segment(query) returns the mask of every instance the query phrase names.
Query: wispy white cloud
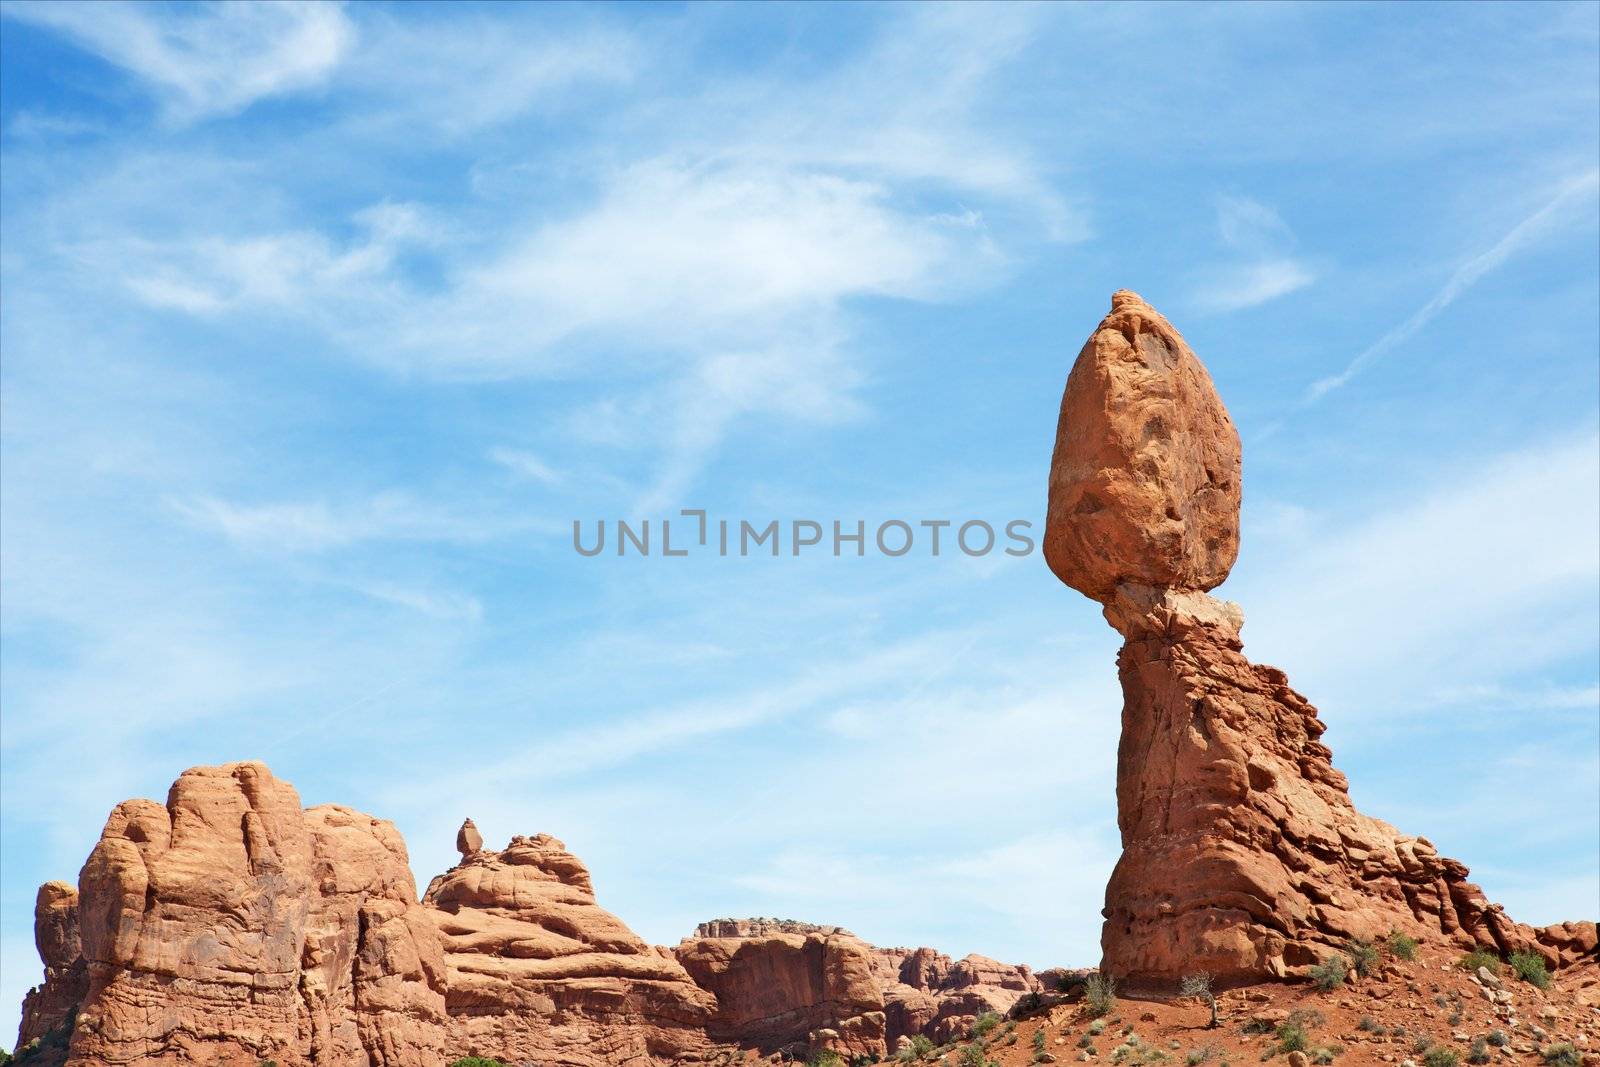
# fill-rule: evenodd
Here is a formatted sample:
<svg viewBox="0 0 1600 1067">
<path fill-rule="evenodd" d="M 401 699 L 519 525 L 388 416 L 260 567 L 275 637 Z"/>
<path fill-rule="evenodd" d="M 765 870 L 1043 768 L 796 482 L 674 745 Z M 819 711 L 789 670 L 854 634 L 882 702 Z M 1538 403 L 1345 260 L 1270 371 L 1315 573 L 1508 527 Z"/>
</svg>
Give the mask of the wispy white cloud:
<svg viewBox="0 0 1600 1067">
<path fill-rule="evenodd" d="M 1295 242 L 1293 232 L 1274 209 L 1251 198 L 1227 196 L 1218 199 L 1217 226 L 1220 239 L 1234 258 L 1205 268 L 1205 280 L 1197 284 L 1189 297 L 1202 311 L 1229 312 L 1255 306 L 1311 285 L 1316 275 L 1306 263 L 1288 254 Z"/>
<path fill-rule="evenodd" d="M 1514 256 L 1553 231 L 1558 224 L 1576 211 L 1593 211 L 1600 186 L 1600 170 L 1592 170 L 1569 178 L 1549 201 L 1518 223 L 1491 247 L 1460 264 L 1439 291 L 1409 317 L 1352 359 L 1340 373 L 1316 380 L 1307 390 L 1302 403 L 1311 404 L 1342 387 L 1378 359 L 1411 338 L 1485 276 L 1499 268 Z"/>
<path fill-rule="evenodd" d="M 91 3 L 85 0 L 22 0 L 5 5 L 4 15 L 56 29 L 86 49 L 143 80 L 161 98 L 169 118 L 180 121 L 237 113 L 262 98 L 314 88 L 324 84 L 354 43 L 356 32 L 339 4 L 301 0 L 221 2 L 188 7 L 171 7 L 118 0 Z"/>
<path fill-rule="evenodd" d="M 565 479 L 564 475 L 550 466 L 544 459 L 528 451 L 502 446 L 496 446 L 488 451 L 489 459 L 515 475 L 550 486 L 560 485 Z"/>
<path fill-rule="evenodd" d="M 1593 549 L 1600 532 L 1600 439 L 1591 432 L 1548 441 L 1441 478 L 1383 512 L 1334 524 L 1318 515 L 1281 530 L 1261 551 L 1250 542 L 1224 594 L 1244 604 L 1247 649 L 1287 669 L 1319 702 L 1345 716 L 1386 716 L 1401 708 L 1428 710 L 1448 691 L 1481 686 L 1495 687 L 1594 644 L 1600 603 L 1600 560 Z"/>
<path fill-rule="evenodd" d="M 349 113 L 348 127 L 370 135 L 415 137 L 419 127 L 452 140 L 509 121 L 543 105 L 567 101 L 574 90 L 591 93 L 610 85 L 626 85 L 651 59 L 639 37 L 598 17 L 572 20 L 556 29 L 543 20 L 452 11 L 437 18 L 416 10 L 393 14 L 374 7 L 359 11 L 361 39 L 338 74 L 338 87 L 365 104 Z"/>
<path fill-rule="evenodd" d="M 330 503 L 326 501 L 295 501 L 253 505 L 239 504 L 208 495 L 168 501 L 190 523 L 219 532 L 237 545 L 248 549 L 290 552 L 324 552 L 368 542 L 396 541 L 478 543 L 518 531 L 538 528 L 551 533 L 564 528 L 560 524 L 536 519 L 460 512 L 419 500 L 410 493 L 392 491 L 353 501 Z"/>
<path fill-rule="evenodd" d="M 435 233 L 416 206 L 385 202 L 361 210 L 352 220 L 366 235 L 342 248 L 322 234 L 312 231 L 293 231 L 238 238 L 211 236 L 191 240 L 158 242 L 137 238 L 86 243 L 76 251 L 81 261 L 98 266 L 113 265 L 131 292 L 145 304 L 208 317 L 230 311 L 271 309 L 292 316 L 386 300 L 399 283 L 391 272 L 397 255 L 408 247 L 430 243 Z"/>
</svg>

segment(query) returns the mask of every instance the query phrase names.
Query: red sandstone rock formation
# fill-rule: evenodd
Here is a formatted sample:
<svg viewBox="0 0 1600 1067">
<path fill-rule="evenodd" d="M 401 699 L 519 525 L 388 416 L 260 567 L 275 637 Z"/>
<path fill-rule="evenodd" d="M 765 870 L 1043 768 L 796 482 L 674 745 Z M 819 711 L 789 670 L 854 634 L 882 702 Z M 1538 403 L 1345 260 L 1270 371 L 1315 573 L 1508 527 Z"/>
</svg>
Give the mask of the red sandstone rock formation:
<svg viewBox="0 0 1600 1067">
<path fill-rule="evenodd" d="M 57 1035 L 64 1038 L 74 1023 L 74 1017 L 88 989 L 87 969 L 82 956 L 78 914 L 78 890 L 63 882 L 53 881 L 41 886 L 37 893 L 35 912 L 35 942 L 44 965 L 44 982 L 27 993 L 24 1000 L 17 1048 L 24 1047 L 35 1041 L 44 1042 Z M 59 1038 L 51 1043 L 62 1050 L 63 1056 L 52 1057 L 58 1061 L 64 1058 L 64 1044 Z"/>
<path fill-rule="evenodd" d="M 718 1040 L 753 1045 L 764 1051 L 827 1049 L 849 1056 L 884 1056 L 885 1049 L 884 999 L 873 972 L 872 948 L 847 932 L 804 928 L 808 925 L 749 921 L 737 924 L 726 920 L 702 925 L 700 930 L 741 931 L 730 936 L 697 936 L 681 942 L 674 952 L 697 984 L 714 994 L 718 1009 L 709 1024 L 710 1034 Z"/>
<path fill-rule="evenodd" d="M 244 763 L 186 771 L 172 787 L 166 806 L 138 799 L 117 806 L 80 876 L 79 925 L 89 979 L 70 1048 L 74 1063 L 233 1064 L 369 1063 L 389 1067 L 421 1067 L 439 1062 L 443 964 L 431 928 L 421 915 L 401 838 L 390 824 L 335 806 L 302 812 L 296 792 L 257 763 Z"/>
<path fill-rule="evenodd" d="M 1124 290 L 1078 357 L 1066 387 L 1052 468 L 1046 553 L 1061 580 L 1103 603 L 1106 617 L 1126 639 L 1118 659 L 1125 700 L 1118 766 L 1118 811 L 1124 851 L 1108 885 L 1102 941 L 1105 971 L 1136 982 L 1168 983 L 1199 970 L 1229 984 L 1297 974 L 1352 938 L 1376 938 L 1395 930 L 1434 940 L 1540 952 L 1555 966 L 1594 956 L 1594 923 L 1538 931 L 1513 923 L 1467 879 L 1464 865 L 1439 856 L 1430 843 L 1355 811 L 1343 776 L 1333 768 L 1316 711 L 1276 669 L 1252 664 L 1242 655 L 1240 609 L 1204 594 L 1224 579 L 1236 555 L 1240 490 L 1238 437 L 1206 373 L 1174 328 L 1136 295 Z"/>
<path fill-rule="evenodd" d="M 1007 1013 L 1021 997 L 1042 987 L 1027 966 L 1003 964 L 975 954 L 956 961 L 931 949 L 875 948 L 841 927 L 765 919 L 722 919 L 702 924 L 674 950 L 698 983 L 716 994 L 720 1011 L 711 1028 L 713 1037 L 766 1050 L 832 1050 L 848 1056 L 883 1056 L 894 1051 L 903 1039 L 920 1034 L 940 1043 L 965 1034 L 977 1017 L 987 1012 Z"/>
<path fill-rule="evenodd" d="M 1105 600 L 1123 583 L 1196 590 L 1212 589 L 1225 579 L 1238 553 L 1241 454 L 1238 436 L 1204 366 L 1165 319 L 1133 292 L 1120 291 L 1112 296 L 1112 310 L 1083 348 L 1069 376 L 1063 399 L 1050 477 L 1044 554 L 1059 579 L 1094 599 Z"/>
<path fill-rule="evenodd" d="M 884 993 L 888 1047 L 892 1053 L 904 1038 L 923 1035 L 940 1044 L 966 1034 L 977 1017 L 989 1012 L 1005 1015 L 1025 994 L 1042 991 L 1043 985 L 1026 965 L 1009 965 L 975 954 L 957 960 L 928 948 L 874 949 L 875 970 Z"/>
<path fill-rule="evenodd" d="M 653 1057 L 672 1058 L 709 1044 L 704 1033 L 716 1004 L 671 955 L 647 945 L 620 920 L 597 906 L 588 870 L 559 840 L 543 835 L 514 838 L 504 851 L 469 850 L 459 865 L 433 880 L 425 897 L 426 911 L 439 931 L 448 968 L 449 1043 L 454 1054 L 488 1056 L 507 1061 L 594 1067 L 650 1064 Z"/>
</svg>

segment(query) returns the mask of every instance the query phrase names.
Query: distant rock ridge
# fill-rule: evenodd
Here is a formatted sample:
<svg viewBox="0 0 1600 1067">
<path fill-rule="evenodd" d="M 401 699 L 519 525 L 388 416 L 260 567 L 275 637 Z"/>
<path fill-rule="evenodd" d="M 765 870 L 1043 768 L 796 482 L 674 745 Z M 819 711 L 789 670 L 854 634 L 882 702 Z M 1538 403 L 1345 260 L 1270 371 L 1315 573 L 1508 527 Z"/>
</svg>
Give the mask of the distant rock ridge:
<svg viewBox="0 0 1600 1067">
<path fill-rule="evenodd" d="M 813 934 L 855 936 L 849 931 L 837 926 L 817 924 L 795 920 L 760 917 L 745 918 L 724 918 L 711 920 L 698 924 L 693 937 L 698 938 L 744 938 L 777 934 Z"/>
<path fill-rule="evenodd" d="M 38 1042 L 29 1063 L 189 1065 L 431 1067 L 468 1055 L 565 1067 L 631 1067 L 702 1059 L 731 1046 L 806 1055 L 824 1049 L 881 1058 L 904 1033 L 954 1035 L 983 1010 L 1004 1010 L 1033 985 L 1030 972 L 974 956 L 957 962 L 928 950 L 877 950 L 841 927 L 774 919 L 713 919 L 673 950 L 652 947 L 597 903 L 588 868 L 551 835 L 515 836 L 503 850 L 490 850 L 469 818 L 456 837 L 461 860 L 417 897 L 404 842 L 392 824 L 334 804 L 302 810 L 296 791 L 258 762 L 186 770 L 162 803 L 133 799 L 115 807 L 74 888 L 60 881 L 42 885 L 36 901 L 35 939 L 45 967 L 44 982 L 25 996 L 18 1048 Z"/>
<path fill-rule="evenodd" d="M 1538 952 L 1554 967 L 1595 959 L 1595 925 L 1590 921 L 1537 930 L 1513 922 L 1468 880 L 1464 864 L 1439 856 L 1431 844 L 1354 810 L 1344 776 L 1333 768 L 1317 713 L 1277 669 L 1252 664 L 1242 655 L 1240 607 L 1205 594 L 1224 580 L 1237 554 L 1241 489 L 1240 440 L 1206 370 L 1171 324 L 1137 295 L 1124 289 L 1082 349 L 1067 380 L 1051 469 L 1045 550 L 1048 563 L 1060 580 L 1101 603 L 1107 620 L 1126 638 L 1117 661 L 1124 697 L 1116 790 L 1123 851 L 1106 891 L 1102 969 L 1124 980 L 1162 985 L 1202 970 L 1229 984 L 1299 975 L 1353 938 L 1380 938 L 1392 931 L 1461 945 Z"/>
</svg>

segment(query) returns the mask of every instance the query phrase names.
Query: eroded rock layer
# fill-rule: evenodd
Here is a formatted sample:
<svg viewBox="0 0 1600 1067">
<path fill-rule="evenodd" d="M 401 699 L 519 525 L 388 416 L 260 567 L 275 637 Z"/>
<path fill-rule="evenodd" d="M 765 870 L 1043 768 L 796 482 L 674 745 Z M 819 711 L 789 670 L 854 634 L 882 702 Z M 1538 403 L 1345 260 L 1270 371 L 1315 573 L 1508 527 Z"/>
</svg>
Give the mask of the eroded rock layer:
<svg viewBox="0 0 1600 1067">
<path fill-rule="evenodd" d="M 1514 923 L 1466 879 L 1466 866 L 1438 855 L 1431 844 L 1355 811 L 1343 776 L 1333 768 L 1316 711 L 1275 668 L 1253 665 L 1242 655 L 1239 606 L 1205 595 L 1225 578 L 1237 553 L 1240 457 L 1238 437 L 1202 365 L 1170 324 L 1135 294 L 1123 290 L 1079 356 L 1066 386 L 1050 480 L 1046 557 L 1060 580 L 1101 602 L 1107 619 L 1126 639 L 1118 659 L 1124 699 L 1117 793 L 1123 853 L 1107 887 L 1102 968 L 1125 981 L 1166 985 L 1200 970 L 1230 984 L 1299 974 L 1353 938 L 1379 938 L 1394 930 L 1435 941 L 1540 952 L 1554 967 L 1594 959 L 1594 923 L 1575 923 L 1539 931 Z"/>
<path fill-rule="evenodd" d="M 958 961 L 931 949 L 875 948 L 844 929 L 789 921 L 722 919 L 703 924 L 674 950 L 697 983 L 716 994 L 719 1012 L 710 1025 L 713 1037 L 771 1052 L 832 1050 L 846 1057 L 882 1057 L 896 1050 L 903 1040 L 920 1034 L 940 1043 L 967 1032 L 977 1017 L 987 1012 L 1006 1013 L 1022 996 L 1043 988 L 1027 966 L 1005 964 L 974 954 Z"/>
<path fill-rule="evenodd" d="M 570 1065 L 644 1065 L 654 1057 L 671 1058 L 708 1044 L 705 1031 L 716 1003 L 670 954 L 646 944 L 620 920 L 597 905 L 588 870 L 558 839 L 544 835 L 514 838 L 503 852 L 482 850 L 478 841 L 456 868 L 434 879 L 425 896 L 426 911 L 439 932 L 448 969 L 448 1006 L 452 1047 L 460 1054 L 489 1056 L 507 1061 Z"/>
<path fill-rule="evenodd" d="M 1465 865 L 1439 855 L 1427 838 L 1412 837 L 1353 808 L 1344 776 L 1333 767 L 1316 711 L 1275 668 L 1249 663 L 1235 632 L 1222 623 L 1168 612 L 1155 630 L 1133 631 L 1118 657 L 1125 699 L 1118 771 L 1118 809 L 1124 849 L 1107 889 L 1103 968 L 1129 978 L 1174 979 L 1199 969 L 1231 982 L 1294 975 L 1355 939 L 1380 939 L 1392 931 L 1460 944 L 1544 952 L 1552 966 L 1573 963 L 1581 953 L 1582 933 L 1562 948 L 1509 918 L 1468 880 Z"/>
</svg>

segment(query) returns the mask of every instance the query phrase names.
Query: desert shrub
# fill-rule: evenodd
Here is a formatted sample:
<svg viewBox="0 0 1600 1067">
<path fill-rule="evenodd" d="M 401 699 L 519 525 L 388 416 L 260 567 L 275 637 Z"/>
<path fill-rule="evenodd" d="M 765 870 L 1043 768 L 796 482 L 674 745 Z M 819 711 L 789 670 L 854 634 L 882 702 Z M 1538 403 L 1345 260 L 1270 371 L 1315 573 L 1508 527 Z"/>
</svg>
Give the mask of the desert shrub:
<svg viewBox="0 0 1600 1067">
<path fill-rule="evenodd" d="M 1366 1032 L 1381 1036 L 1386 1032 L 1384 1027 L 1373 1017 L 1364 1015 L 1360 1019 L 1357 1025 L 1357 1029 Z"/>
<path fill-rule="evenodd" d="M 1476 971 L 1480 967 L 1484 967 L 1492 974 L 1499 974 L 1501 963 L 1498 955 L 1491 949 L 1479 946 L 1459 959 L 1457 965 L 1461 970 L 1471 973 Z"/>
<path fill-rule="evenodd" d="M 1093 1046 L 1094 1040 L 1094 1032 L 1087 1032 L 1081 1036 L 1078 1043 L 1078 1047 L 1082 1049 L 1087 1050 Z"/>
<path fill-rule="evenodd" d="M 1035 1051 L 1044 1051 L 1046 1047 L 1046 1033 L 1042 1026 L 1034 1032 L 1032 1039 L 1032 1046 Z"/>
<path fill-rule="evenodd" d="M 807 1062 L 808 1067 L 845 1067 L 845 1062 L 839 1054 L 830 1050 L 823 1050 L 815 1053 Z M 980 1051 L 979 1058 L 979 1064 L 972 1067 L 981 1067 L 982 1056 Z"/>
<path fill-rule="evenodd" d="M 1106 1029 L 1106 1020 L 1102 1018 L 1097 1018 L 1088 1026 L 1088 1034 L 1093 1035 L 1099 1035 Z"/>
<path fill-rule="evenodd" d="M 981 1047 L 977 1045 L 969 1045 L 958 1052 L 957 1061 L 959 1067 L 987 1067 L 988 1062 Z"/>
<path fill-rule="evenodd" d="M 1467 1058 L 1468 1064 L 1480 1065 L 1489 1063 L 1491 1058 L 1487 1041 L 1485 1037 L 1479 1036 L 1472 1041 Z"/>
<path fill-rule="evenodd" d="M 1428 1050 L 1422 1060 L 1423 1067 L 1458 1067 L 1459 1061 L 1457 1054 L 1451 1049 L 1441 1046 L 1437 1046 Z"/>
<path fill-rule="evenodd" d="M 1412 1045 L 1413 1051 L 1420 1055 L 1426 1052 L 1433 1047 L 1434 1043 L 1430 1035 L 1420 1034 L 1414 1038 Z"/>
<path fill-rule="evenodd" d="M 1210 1014 L 1208 1028 L 1216 1028 L 1219 1024 L 1217 1001 L 1212 988 L 1212 978 L 1210 974 L 1202 972 L 1183 977 L 1180 986 L 1180 995 L 1201 1000 L 1208 1006 Z"/>
<path fill-rule="evenodd" d="M 1083 1003 L 1092 1015 L 1099 1017 L 1107 1016 L 1116 1006 L 1115 981 L 1110 977 L 1096 973 L 1085 979 Z"/>
<path fill-rule="evenodd" d="M 1310 1054 L 1311 1063 L 1324 1065 L 1334 1063 L 1338 1054 L 1343 1051 L 1342 1047 L 1334 1046 L 1330 1047 L 1319 1047 Z"/>
<path fill-rule="evenodd" d="M 1503 1031 L 1497 1029 L 1490 1032 L 1486 1037 L 1487 1044 L 1496 1048 L 1507 1047 L 1510 1043 L 1509 1038 Z"/>
<path fill-rule="evenodd" d="M 1287 1020 L 1278 1026 L 1276 1033 L 1279 1052 L 1286 1053 L 1305 1050 L 1308 1046 L 1309 1041 L 1307 1032 L 1304 1026 L 1292 1020 Z"/>
<path fill-rule="evenodd" d="M 1371 941 L 1362 939 L 1352 939 L 1345 944 L 1351 966 L 1359 977 L 1367 977 L 1381 960 L 1378 948 Z"/>
<path fill-rule="evenodd" d="M 971 1028 L 971 1035 L 976 1038 L 981 1038 L 986 1036 L 998 1026 L 1002 1020 L 1000 1015 L 992 1011 L 981 1013 L 974 1022 Z"/>
<path fill-rule="evenodd" d="M 1513 953 L 1509 960 L 1510 966 L 1518 977 L 1541 989 L 1548 988 L 1550 978 L 1544 958 L 1536 953 L 1526 952 Z"/>
<path fill-rule="evenodd" d="M 1013 1006 L 1011 1014 L 1016 1018 L 1036 1011 L 1042 1006 L 1042 997 L 1038 991 L 1031 991 L 1018 999 L 1017 1003 Z"/>
<path fill-rule="evenodd" d="M 932 1041 L 924 1035 L 919 1034 L 912 1037 L 906 1046 L 895 1056 L 900 1062 L 914 1062 L 928 1057 L 936 1047 Z"/>
<path fill-rule="evenodd" d="M 1553 1067 L 1579 1067 L 1583 1062 L 1583 1056 L 1572 1043 L 1564 1043 L 1554 1044 L 1545 1048 L 1541 1054 L 1544 1063 Z"/>
<path fill-rule="evenodd" d="M 1345 983 L 1347 976 L 1347 968 L 1344 956 L 1329 956 L 1320 964 L 1311 968 L 1309 973 L 1315 987 L 1320 991 L 1329 992 Z"/>
<path fill-rule="evenodd" d="M 1395 958 L 1406 961 L 1414 961 L 1418 945 L 1418 941 L 1398 931 L 1392 931 L 1388 936 L 1385 943 L 1388 950 Z"/>
</svg>

